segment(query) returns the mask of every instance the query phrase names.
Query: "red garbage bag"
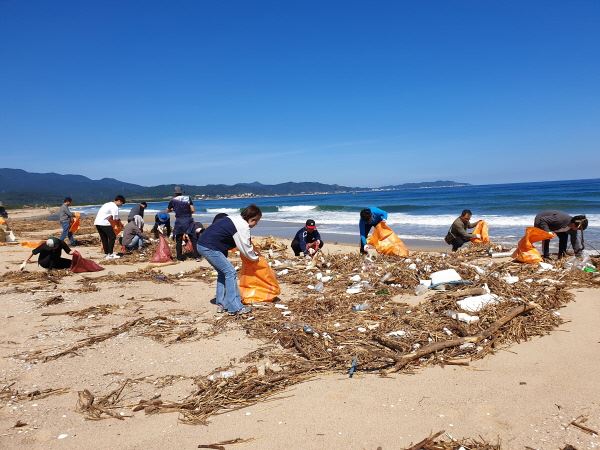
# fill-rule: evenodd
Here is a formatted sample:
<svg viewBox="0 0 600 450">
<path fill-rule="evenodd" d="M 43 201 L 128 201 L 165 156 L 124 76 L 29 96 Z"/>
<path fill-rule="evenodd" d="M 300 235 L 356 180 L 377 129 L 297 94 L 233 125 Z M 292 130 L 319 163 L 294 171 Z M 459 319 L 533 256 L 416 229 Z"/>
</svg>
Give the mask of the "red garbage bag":
<svg viewBox="0 0 600 450">
<path fill-rule="evenodd" d="M 171 250 L 166 239 L 163 235 L 159 235 L 159 243 L 157 248 L 150 262 L 156 263 L 160 263 L 169 262 L 173 259 L 172 258 Z"/>
<path fill-rule="evenodd" d="M 93 261 L 89 259 L 84 258 L 77 250 L 73 250 L 72 253 L 71 272 L 76 273 L 92 272 L 101 271 L 105 269 Z"/>
<path fill-rule="evenodd" d="M 191 240 L 189 239 L 188 239 L 185 244 L 183 248 L 183 252 L 186 253 L 193 253 L 193 245 Z"/>
</svg>

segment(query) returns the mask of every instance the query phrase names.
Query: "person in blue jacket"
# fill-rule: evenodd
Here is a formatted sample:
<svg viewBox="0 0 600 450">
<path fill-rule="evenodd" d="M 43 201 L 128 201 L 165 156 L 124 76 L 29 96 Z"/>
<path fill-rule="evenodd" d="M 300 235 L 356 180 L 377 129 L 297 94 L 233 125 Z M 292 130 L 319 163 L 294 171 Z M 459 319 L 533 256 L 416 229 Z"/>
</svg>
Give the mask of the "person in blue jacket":
<svg viewBox="0 0 600 450">
<path fill-rule="evenodd" d="M 313 256 L 316 252 L 318 250 L 322 248 L 324 244 L 318 231 L 314 220 L 310 219 L 306 221 L 305 226 L 298 231 L 291 243 L 291 247 L 294 252 L 295 256 L 300 256 L 300 252 L 307 256 L 308 255 Z"/>
<path fill-rule="evenodd" d="M 376 207 L 372 206 L 361 210 L 360 214 L 359 229 L 361 242 L 360 245 L 360 252 L 363 254 L 367 253 L 365 247 L 367 244 L 367 237 L 370 230 L 382 221 L 387 220 L 388 214 L 387 212 Z"/>
<path fill-rule="evenodd" d="M 219 306 L 221 311 L 226 311 L 230 314 L 248 314 L 252 309 L 242 304 L 238 284 L 237 276 L 235 268 L 227 258 L 228 250 L 236 246 L 241 256 L 252 261 L 258 261 L 259 257 L 251 242 L 250 229 L 257 225 L 262 216 L 262 211 L 256 205 L 252 204 L 242 210 L 240 215 L 235 215 L 224 217 L 210 225 L 200 236 L 197 243 L 197 250 L 217 272 L 217 282 L 215 302 Z"/>
</svg>

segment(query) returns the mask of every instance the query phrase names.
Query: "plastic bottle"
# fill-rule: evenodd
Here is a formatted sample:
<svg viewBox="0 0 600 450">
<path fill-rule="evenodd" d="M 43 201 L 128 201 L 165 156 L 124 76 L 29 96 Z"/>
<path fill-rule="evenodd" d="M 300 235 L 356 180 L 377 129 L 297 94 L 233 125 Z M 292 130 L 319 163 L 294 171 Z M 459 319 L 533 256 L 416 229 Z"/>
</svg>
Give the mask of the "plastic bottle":
<svg viewBox="0 0 600 450">
<path fill-rule="evenodd" d="M 366 303 L 361 303 L 363 304 L 357 304 L 352 307 L 352 310 L 355 311 L 364 311 L 368 309 L 369 307 L 370 306 Z"/>
<path fill-rule="evenodd" d="M 210 381 L 214 381 L 218 379 L 225 379 L 230 378 L 235 376 L 236 374 L 234 370 L 225 370 L 227 371 L 223 371 L 217 372 L 212 374 L 207 377 Z"/>
</svg>

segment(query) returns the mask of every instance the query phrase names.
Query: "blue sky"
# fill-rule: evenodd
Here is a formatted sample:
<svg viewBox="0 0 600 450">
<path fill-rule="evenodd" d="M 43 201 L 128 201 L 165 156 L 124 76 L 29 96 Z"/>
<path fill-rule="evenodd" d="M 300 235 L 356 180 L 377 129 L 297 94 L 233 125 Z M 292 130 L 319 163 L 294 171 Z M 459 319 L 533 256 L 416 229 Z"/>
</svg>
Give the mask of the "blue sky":
<svg viewBox="0 0 600 450">
<path fill-rule="evenodd" d="M 532 1 L 232 1 L 34 1 L 0 0 L 0 166 L 39 172 L 77 173 L 94 178 L 110 177 L 146 185 L 166 183 L 212 183 L 308 181 L 368 186 L 446 179 L 476 183 L 592 178 L 600 176 L 600 1 Z"/>
</svg>

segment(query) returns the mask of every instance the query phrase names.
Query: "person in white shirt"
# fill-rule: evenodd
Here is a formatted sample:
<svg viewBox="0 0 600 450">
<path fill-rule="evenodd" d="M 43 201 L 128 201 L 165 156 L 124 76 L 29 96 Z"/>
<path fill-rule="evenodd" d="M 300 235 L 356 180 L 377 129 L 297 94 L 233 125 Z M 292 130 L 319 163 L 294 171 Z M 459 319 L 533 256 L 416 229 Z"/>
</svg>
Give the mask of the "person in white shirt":
<svg viewBox="0 0 600 450">
<path fill-rule="evenodd" d="M 113 224 L 120 223 L 119 212 L 119 207 L 125 203 L 125 198 L 121 195 L 117 195 L 114 200 L 114 201 L 106 203 L 100 208 L 96 216 L 94 223 L 99 233 L 105 255 L 105 259 L 117 259 L 120 257 L 113 252 L 116 236 L 113 228 Z"/>
</svg>

